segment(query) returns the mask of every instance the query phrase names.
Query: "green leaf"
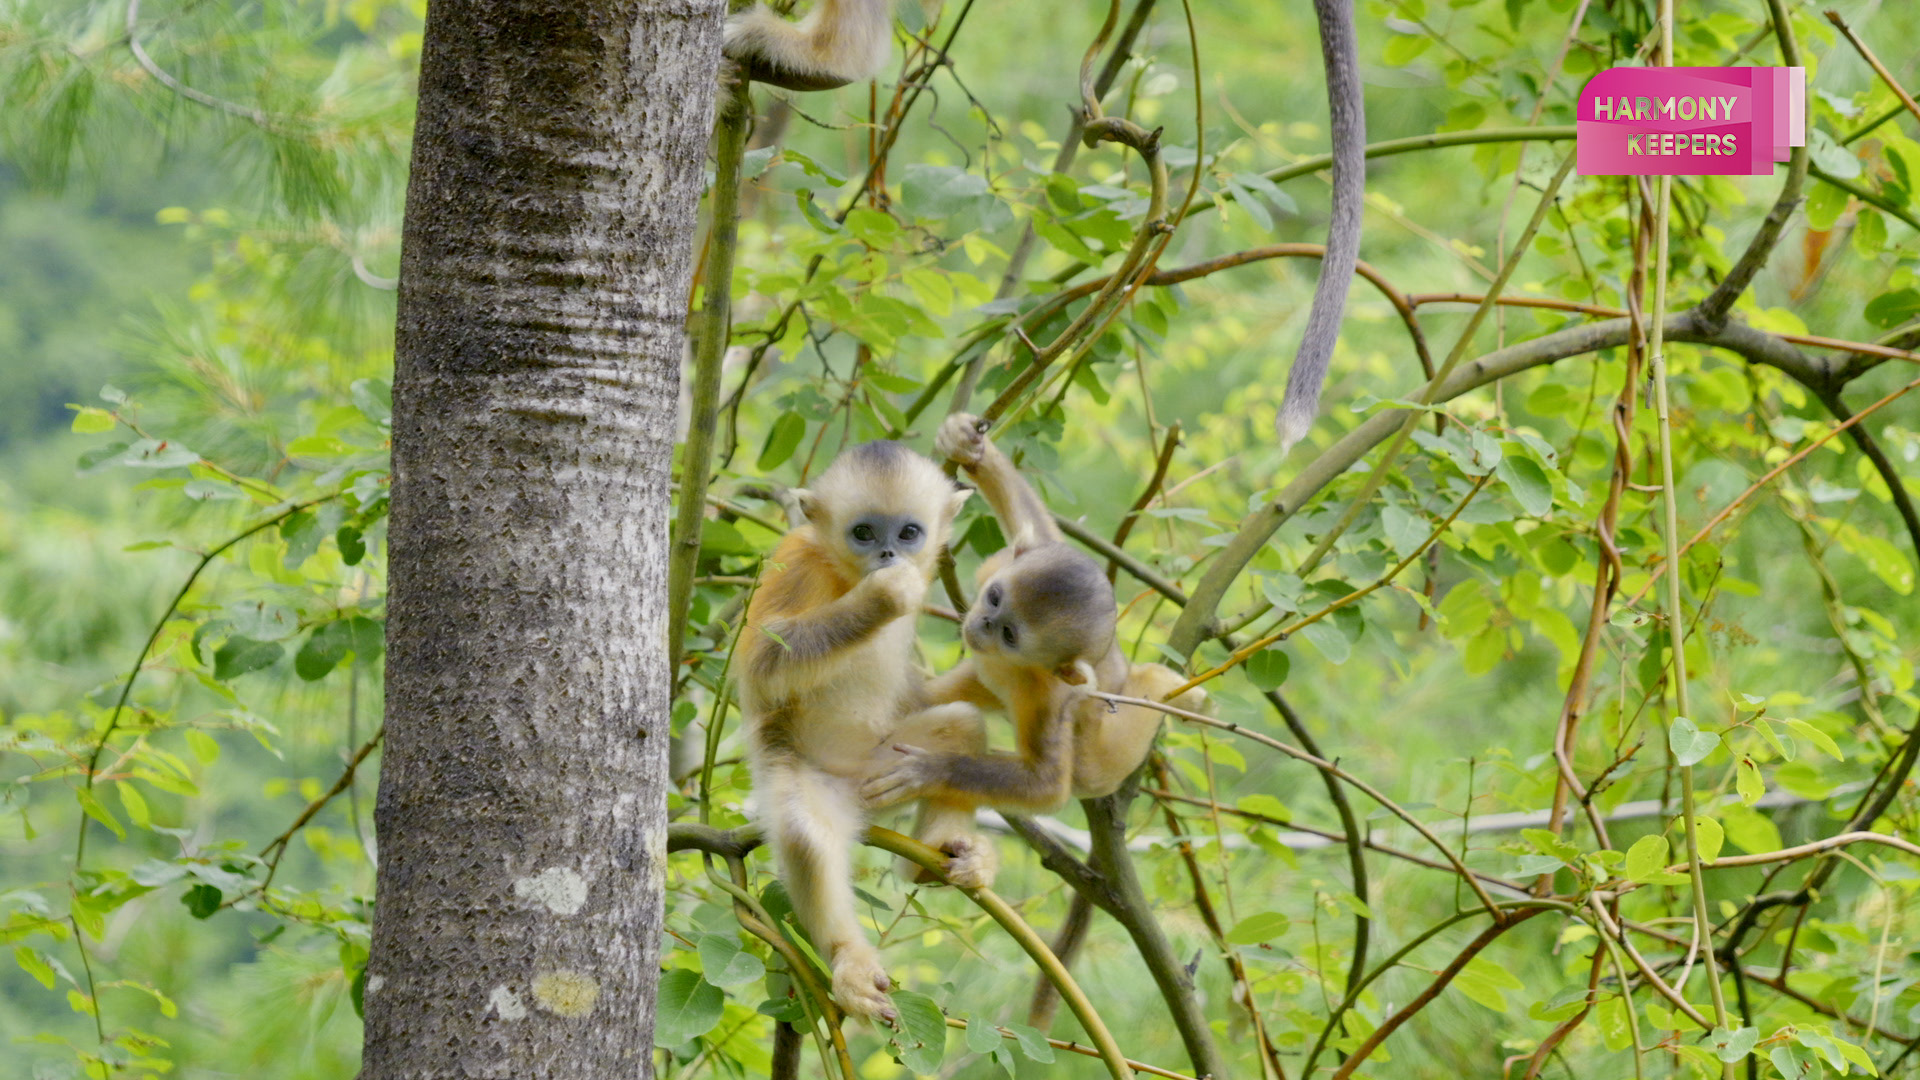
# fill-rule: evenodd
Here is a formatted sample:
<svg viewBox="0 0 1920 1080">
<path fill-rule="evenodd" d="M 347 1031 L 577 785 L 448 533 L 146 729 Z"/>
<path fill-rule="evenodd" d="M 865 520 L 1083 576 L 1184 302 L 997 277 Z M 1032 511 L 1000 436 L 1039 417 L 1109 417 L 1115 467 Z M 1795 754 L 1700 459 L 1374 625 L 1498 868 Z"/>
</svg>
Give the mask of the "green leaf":
<svg viewBox="0 0 1920 1080">
<path fill-rule="evenodd" d="M 1290 671 L 1290 658 L 1287 652 L 1276 646 L 1270 646 L 1249 656 L 1245 664 L 1248 677 L 1255 687 L 1263 691 L 1275 690 L 1285 683 Z"/>
<path fill-rule="evenodd" d="M 72 432 L 80 434 L 94 434 L 113 430 L 116 424 L 114 417 L 110 412 L 99 408 L 68 405 L 76 412 L 71 427 Z"/>
<path fill-rule="evenodd" d="M 799 414 L 790 411 L 782 414 L 773 424 L 756 464 L 757 470 L 763 473 L 769 472 L 787 461 L 793 454 L 805 436 L 807 423 Z"/>
<path fill-rule="evenodd" d="M 1810 229 L 1820 232 L 1830 231 L 1836 224 L 1849 205 L 1851 195 L 1843 189 L 1830 184 L 1817 184 L 1807 199 L 1807 224 Z"/>
<path fill-rule="evenodd" d="M 115 790 L 129 819 L 136 827 L 144 829 L 150 828 L 152 824 L 150 811 L 144 797 L 133 783 L 128 781 L 122 781 L 115 784 Z"/>
<path fill-rule="evenodd" d="M 716 933 L 702 935 L 698 940 L 698 952 L 702 965 L 704 978 L 713 985 L 724 988 L 743 985 L 757 980 L 765 975 L 765 966 L 759 957 L 744 949 L 734 935 Z"/>
<path fill-rule="evenodd" d="M 1433 39 L 1423 35 L 1399 34 L 1389 40 L 1383 54 L 1383 59 L 1389 67 L 1403 67 L 1423 53 L 1433 44 Z"/>
<path fill-rule="evenodd" d="M 898 1015 L 898 1027 L 892 1037 L 892 1044 L 901 1063 L 918 1075 L 938 1072 L 945 1053 L 947 1030 L 944 1015 L 938 1005 L 929 997 L 912 991 L 895 991 L 892 996 Z"/>
<path fill-rule="evenodd" d="M 54 988 L 57 977 L 56 969 L 38 952 L 25 946 L 15 948 L 14 954 L 19 967 L 49 990 Z"/>
<path fill-rule="evenodd" d="M 990 1054 L 1001 1045 L 1003 1040 L 992 1024 L 977 1013 L 971 1013 L 966 1018 L 966 1042 L 969 1052 L 977 1054 Z"/>
<path fill-rule="evenodd" d="M 1455 977 L 1452 984 L 1470 999 L 1498 1013 L 1509 1012 L 1509 1005 L 1504 995 L 1503 990 L 1524 988 L 1524 983 L 1506 968 L 1482 956 L 1475 956 Z"/>
<path fill-rule="evenodd" d="M 1920 314 L 1920 290 L 1905 288 L 1882 294 L 1869 301 L 1865 306 L 1863 313 L 1868 321 L 1880 329 L 1890 329 Z"/>
<path fill-rule="evenodd" d="M 392 392 L 390 383 L 383 379 L 364 378 L 353 381 L 350 391 L 354 404 L 365 417 L 377 426 L 386 427 L 390 425 L 392 406 Z"/>
<path fill-rule="evenodd" d="M 334 621 L 317 626 L 297 651 L 294 662 L 294 669 L 299 678 L 306 681 L 316 681 L 328 675 L 350 649 L 350 636 L 344 621 Z"/>
<path fill-rule="evenodd" d="M 1748 757 L 1742 754 L 1737 763 L 1737 789 L 1743 804 L 1750 806 L 1757 802 L 1765 793 L 1765 785 L 1758 766 Z"/>
<path fill-rule="evenodd" d="M 1702 863 L 1711 862 L 1720 852 L 1724 843 L 1724 830 L 1716 819 L 1696 815 L 1694 822 L 1695 840 Z"/>
<path fill-rule="evenodd" d="M 813 191 L 804 188 L 796 190 L 795 195 L 796 202 L 807 222 L 817 231 L 823 234 L 832 235 L 841 232 L 841 226 L 823 214 L 815 201 Z"/>
<path fill-rule="evenodd" d="M 707 982 L 698 972 L 686 969 L 675 969 L 661 974 L 656 999 L 655 1045 L 661 1047 L 676 1047 L 711 1030 L 719 1021 L 724 1011 L 725 997 L 721 990 Z"/>
<path fill-rule="evenodd" d="M 1821 1073 L 1817 1061 L 1794 1047 L 1785 1045 L 1774 1048 L 1769 1054 L 1769 1059 L 1780 1073 L 1783 1080 L 1803 1080 L 1817 1076 Z"/>
<path fill-rule="evenodd" d="M 1009 1022 L 1003 1026 L 1015 1036 L 1023 1053 L 1031 1060 L 1045 1064 L 1054 1062 L 1054 1049 L 1043 1033 L 1030 1026 Z"/>
<path fill-rule="evenodd" d="M 1343 664 L 1351 655 L 1351 644 L 1343 633 L 1330 620 L 1322 620 L 1304 627 L 1299 634 L 1314 645 L 1328 662 L 1335 665 Z"/>
<path fill-rule="evenodd" d="M 1719 811 L 1726 838 L 1746 852 L 1758 854 L 1780 850 L 1784 845 L 1778 828 L 1766 814 L 1742 805 L 1728 805 Z"/>
<path fill-rule="evenodd" d="M 1838 761 L 1843 761 L 1844 757 L 1836 742 L 1824 732 L 1803 720 L 1790 719 L 1785 722 L 1791 731 Z"/>
<path fill-rule="evenodd" d="M 361 529 L 350 525 L 343 525 L 336 532 L 336 544 L 345 565 L 354 566 L 360 563 L 366 554 L 366 546 Z"/>
<path fill-rule="evenodd" d="M 1292 821 L 1290 809 L 1276 797 L 1262 793 L 1242 797 L 1235 803 L 1238 809 L 1284 822 Z"/>
<path fill-rule="evenodd" d="M 279 643 L 258 641 L 241 635 L 235 635 L 222 644 L 214 656 L 214 679 L 221 681 L 228 681 L 241 675 L 269 667 L 278 661 L 285 651 Z"/>
<path fill-rule="evenodd" d="M 1639 882 L 1653 881 L 1670 877 L 1679 879 L 1680 875 L 1668 875 L 1664 873 L 1669 857 L 1669 845 L 1664 835 L 1654 834 L 1642 837 L 1631 846 L 1626 856 L 1625 873 L 1629 880 Z"/>
<path fill-rule="evenodd" d="M 1722 1062 L 1732 1063 L 1741 1060 L 1757 1045 L 1760 1033 L 1756 1027 L 1743 1027 L 1731 1032 L 1721 1027 L 1715 1027 L 1708 1037 L 1709 1046 Z"/>
<path fill-rule="evenodd" d="M 218 911 L 223 900 L 223 895 L 220 889 L 208 883 L 197 883 L 185 891 L 181 900 L 195 919 L 204 920 L 209 918 Z"/>
<path fill-rule="evenodd" d="M 1813 162 L 1826 172 L 1840 179 L 1853 179 L 1861 175 L 1864 166 L 1854 151 L 1839 145 L 1828 132 L 1808 124 L 1807 145 Z"/>
<path fill-rule="evenodd" d="M 78 788 L 76 795 L 85 814 L 108 828 L 119 839 L 123 841 L 127 838 L 124 828 L 99 799 L 92 789 Z"/>
<path fill-rule="evenodd" d="M 1721 742 L 1720 736 L 1714 733 L 1701 731 L 1686 717 L 1676 716 L 1670 724 L 1669 735 L 1669 745 L 1677 763 L 1682 766 L 1691 766 L 1705 759 Z"/>
<path fill-rule="evenodd" d="M 1503 456 L 1495 469 L 1496 474 L 1508 486 L 1523 509 L 1528 515 L 1537 517 L 1546 514 L 1553 506 L 1553 486 L 1544 469 L 1530 458 L 1510 453 Z"/>
<path fill-rule="evenodd" d="M 1239 177 L 1229 175 L 1224 179 L 1233 198 L 1233 205 L 1245 210 L 1256 226 L 1263 232 L 1271 231 L 1273 227 L 1272 216 L 1268 209 L 1247 187 Z"/>
<path fill-rule="evenodd" d="M 1257 945 L 1283 935 L 1290 928 L 1290 919 L 1280 912 L 1263 912 L 1241 919 L 1224 937 L 1230 945 Z"/>
</svg>

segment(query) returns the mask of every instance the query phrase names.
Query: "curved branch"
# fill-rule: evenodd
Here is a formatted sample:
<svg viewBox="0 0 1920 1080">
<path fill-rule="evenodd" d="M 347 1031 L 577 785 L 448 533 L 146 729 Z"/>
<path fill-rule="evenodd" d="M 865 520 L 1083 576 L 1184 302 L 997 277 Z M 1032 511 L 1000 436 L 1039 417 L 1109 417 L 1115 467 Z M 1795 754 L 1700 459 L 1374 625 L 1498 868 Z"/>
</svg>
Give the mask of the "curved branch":
<svg viewBox="0 0 1920 1080">
<path fill-rule="evenodd" d="M 1244 517 L 1234 538 L 1213 556 L 1209 568 L 1189 594 L 1189 601 L 1171 632 L 1169 646 L 1186 657 L 1217 632 L 1215 611 L 1229 588 L 1273 534 L 1318 493 L 1402 427 L 1401 409 L 1382 409 L 1308 463 L 1274 500 Z M 1572 357 L 1625 344 L 1633 334 L 1632 320 L 1622 318 L 1573 327 L 1498 350 L 1461 365 L 1442 381 L 1432 399 L 1436 404 L 1516 374 Z M 1831 383 L 1830 368 L 1776 337 L 1735 321 L 1711 329 L 1691 310 L 1667 320 L 1667 339 L 1728 349 L 1751 362 L 1774 367 L 1817 390 Z"/>
<path fill-rule="evenodd" d="M 1129 1062 L 1121 1052 L 1111 1033 L 1071 975 L 1039 935 L 1000 897 L 989 889 L 954 886 L 992 918 L 1025 951 L 1051 982 L 1078 1019 L 1112 1075 L 1119 1080 L 1128 1080 L 1134 1075 Z M 907 859 L 944 879 L 948 856 L 924 844 L 891 830 L 875 827 L 868 829 L 866 843 Z"/>
<path fill-rule="evenodd" d="M 1889 488 L 1890 495 L 1905 525 L 1916 555 L 1920 557 L 1920 515 L 1900 473 L 1865 426 L 1852 423 L 1857 418 L 1841 400 L 1838 390 L 1826 391 L 1815 389 L 1816 393 L 1832 415 L 1846 427 L 1851 438 L 1873 465 Z M 1879 406 L 1877 402 L 1859 415 Z"/>
<path fill-rule="evenodd" d="M 1052 982 L 1073 1011 L 1115 1078 L 1129 1078 L 1134 1074 L 1105 1025 L 1077 984 L 1044 942 L 1005 901 L 989 889 L 956 888 L 978 906 L 1023 948 Z M 698 850 L 729 858 L 741 858 L 763 843 L 760 827 L 749 825 L 731 831 L 682 821 L 668 825 L 667 852 Z M 876 827 L 869 829 L 864 843 L 904 858 L 944 878 L 947 856 L 894 831 Z"/>
<path fill-rule="evenodd" d="M 264 129 L 271 129 L 271 119 L 263 110 L 240 105 L 190 87 L 159 66 L 148 53 L 139 39 L 137 31 L 139 14 L 142 0 L 129 0 L 125 23 L 126 41 L 130 51 L 141 68 L 157 81 L 182 97 L 216 111 L 247 120 Z"/>
</svg>

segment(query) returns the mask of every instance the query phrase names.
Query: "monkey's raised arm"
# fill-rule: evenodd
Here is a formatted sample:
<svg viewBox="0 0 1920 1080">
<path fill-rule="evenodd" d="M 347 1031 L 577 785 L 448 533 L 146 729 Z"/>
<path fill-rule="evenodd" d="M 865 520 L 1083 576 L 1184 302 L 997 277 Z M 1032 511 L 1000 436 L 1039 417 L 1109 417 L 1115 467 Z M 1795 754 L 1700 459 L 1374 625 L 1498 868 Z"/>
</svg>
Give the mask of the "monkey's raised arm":
<svg viewBox="0 0 1920 1080">
<path fill-rule="evenodd" d="M 936 437 L 936 452 L 963 467 L 998 518 L 1011 546 L 1020 550 L 1064 540 L 1047 507 L 1021 475 L 1006 454 L 985 437 L 982 420 L 972 414 L 956 413 L 946 419 Z"/>
</svg>

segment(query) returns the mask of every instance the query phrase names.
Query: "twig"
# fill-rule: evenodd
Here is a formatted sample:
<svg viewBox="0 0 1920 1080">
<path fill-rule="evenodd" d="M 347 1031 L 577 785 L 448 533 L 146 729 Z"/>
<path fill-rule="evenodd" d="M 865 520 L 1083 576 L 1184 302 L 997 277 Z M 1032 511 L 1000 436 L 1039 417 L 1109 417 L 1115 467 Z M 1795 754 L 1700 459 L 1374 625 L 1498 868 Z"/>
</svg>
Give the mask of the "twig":
<svg viewBox="0 0 1920 1080">
<path fill-rule="evenodd" d="M 1220 720 L 1180 708 L 1161 701 L 1088 690 L 1088 696 L 1116 703 L 1153 709 L 1184 720 L 1231 732 L 1314 766 L 1356 788 L 1412 827 L 1442 853 L 1458 875 L 1467 881 L 1486 909 L 1498 918 L 1498 906 L 1475 877 L 1444 843 L 1423 823 L 1371 785 L 1326 760 L 1234 722 Z"/>
<path fill-rule="evenodd" d="M 1122 1055 L 1107 1028 L 1076 983 L 1040 937 L 1005 901 L 988 889 L 957 887 L 1020 945 L 1051 980 L 1072 1009 L 1113 1076 L 1122 1080 L 1133 1075 L 1128 1060 Z M 753 825 L 729 831 L 690 823 L 669 824 L 667 851 L 699 850 L 731 858 L 741 858 L 763 842 L 760 830 Z M 907 859 L 944 879 L 947 856 L 917 841 L 888 829 L 870 828 L 864 841 L 872 846 Z"/>
<path fill-rule="evenodd" d="M 709 197 L 710 226 L 703 303 L 698 318 L 688 429 L 681 458 L 678 511 L 673 531 L 668 570 L 668 657 L 670 669 L 677 669 L 682 656 L 694 574 L 698 563 L 717 416 L 721 370 L 730 337 L 732 276 L 736 250 L 741 161 L 752 112 L 744 79 L 733 86 L 716 125 L 716 171 Z"/>
<path fill-rule="evenodd" d="M 1021 947 L 1052 982 L 1096 1047 L 1110 1074 L 1118 1080 L 1126 1080 L 1133 1075 L 1129 1060 L 1123 1056 L 1107 1027 L 1070 974 L 1038 934 L 1000 896 L 985 888 L 955 887 L 978 905 Z M 946 855 L 899 833 L 876 827 L 868 830 L 867 842 L 873 846 L 905 858 L 943 878 L 948 860 Z"/>
<path fill-rule="evenodd" d="M 1346 1080 L 1392 1032 L 1436 998 L 1470 961 L 1506 931 L 1550 909 L 1546 908 L 1530 908 L 1504 914 L 1496 910 L 1494 924 L 1472 940 L 1460 954 L 1440 972 L 1429 986 L 1373 1031 L 1333 1075 L 1333 1080 Z"/>
<path fill-rule="evenodd" d="M 1654 568 L 1647 581 L 1628 604 L 1636 605 L 1675 562 L 1673 561 L 1703 541 L 1737 509 L 1768 484 L 1838 434 L 1849 429 L 1870 414 L 1920 386 L 1920 377 L 1899 387 L 1820 435 L 1806 446 L 1785 459 L 1760 477 L 1713 515 L 1693 537 L 1680 546 L 1673 556 Z"/>
<path fill-rule="evenodd" d="M 1533 241 L 1562 184 L 1572 172 L 1576 156 L 1570 153 L 1563 160 L 1555 175 L 1543 191 L 1528 224 L 1503 262 L 1487 293 L 1489 299 L 1476 308 L 1440 369 L 1422 390 L 1418 403 L 1423 407 L 1432 405 L 1443 381 L 1450 375 L 1466 354 L 1480 325 L 1493 308 L 1492 300 L 1499 296 Z M 1399 430 L 1369 474 L 1361 489 L 1337 522 L 1321 536 L 1298 572 L 1304 576 L 1319 564 L 1384 483 L 1391 466 L 1419 423 L 1420 410 L 1409 410 Z"/>
<path fill-rule="evenodd" d="M 1383 588 L 1420 557 L 1443 535 L 1494 475 L 1490 470 L 1481 476 L 1448 516 L 1434 529 L 1426 540 L 1376 580 L 1333 601 L 1316 611 L 1235 649 L 1221 664 L 1198 675 L 1163 696 L 1170 700 L 1229 671 L 1268 646 L 1280 641 Z"/>
<path fill-rule="evenodd" d="M 1853 29 L 1835 9 L 1825 9 L 1824 14 L 1828 21 L 1838 28 L 1848 41 L 1894 93 L 1903 105 L 1916 119 L 1920 121 L 1920 105 L 1895 78 L 1868 46 L 1859 38 Z"/>
<path fill-rule="evenodd" d="M 1658 176 L 1655 209 L 1655 278 L 1648 345 L 1649 369 L 1654 384 L 1666 565 L 1678 566 L 1678 496 L 1674 476 L 1669 392 L 1665 355 L 1665 335 L 1669 264 L 1669 216 L 1672 176 Z M 1681 782 L 1683 827 L 1694 917 L 1694 937 L 1702 951 L 1704 975 L 1710 991 L 1717 1026 L 1728 1028 L 1729 1016 L 1713 952 L 1697 825 L 1694 762 L 1677 760 Z M 1667 575 L 1666 638 L 1673 666 L 1671 683 L 1678 717 L 1693 717 L 1685 644 L 1686 622 L 1682 601 L 1680 573 Z M 1673 63 L 1672 0 L 1659 0 L 1661 44 L 1657 65 L 1669 66 Z M 1777 18 L 1785 22 L 1785 14 L 1777 9 L 1779 0 L 1774 0 Z M 1804 149 L 1796 149 L 1796 156 L 1804 158 Z M 1723 1071 L 1731 1077 L 1730 1063 Z"/>
<path fill-rule="evenodd" d="M 1141 513 L 1149 507 L 1164 482 L 1173 454 L 1180 442 L 1180 423 L 1176 420 L 1168 427 L 1151 476 L 1145 488 L 1126 513 L 1117 527 L 1111 542 L 1115 549 L 1124 549 L 1125 543 Z M 1107 569 L 1108 582 L 1114 581 L 1120 563 L 1110 558 Z"/>
<path fill-rule="evenodd" d="M 94 785 L 99 759 L 118 727 L 136 681 L 159 636 L 200 575 L 213 560 L 242 541 L 283 521 L 304 510 L 339 497 L 342 493 L 337 491 L 320 497 L 292 504 L 252 525 L 203 554 L 156 622 L 122 683 L 121 690 L 107 722 L 94 741 L 84 774 L 84 788 L 90 792 Z M 74 866 L 76 873 L 82 866 L 90 818 L 83 816 L 79 824 Z"/>
<path fill-rule="evenodd" d="M 138 18 L 142 0 L 129 0 L 125 21 L 126 39 L 130 51 L 140 66 L 157 81 L 184 98 L 223 113 L 247 120 L 264 129 L 271 129 L 271 120 L 264 111 L 232 103 L 188 86 L 167 72 L 154 61 L 140 42 L 137 31 Z"/>
<path fill-rule="evenodd" d="M 1128 1065 L 1138 1072 L 1170 1078 L 1170 1080 L 1196 1080 L 1188 1075 L 1127 1058 Z M 1050 1046 L 1088 1057 L 1100 1057 L 1098 1050 L 1073 1042 L 1049 1037 L 1046 1040 Z M 966 1020 L 947 1016 L 946 1025 L 965 1031 L 969 1026 Z M 1017 1036 L 1007 1028 L 995 1026 L 994 1030 L 1005 1040 L 1017 1040 Z"/>
</svg>

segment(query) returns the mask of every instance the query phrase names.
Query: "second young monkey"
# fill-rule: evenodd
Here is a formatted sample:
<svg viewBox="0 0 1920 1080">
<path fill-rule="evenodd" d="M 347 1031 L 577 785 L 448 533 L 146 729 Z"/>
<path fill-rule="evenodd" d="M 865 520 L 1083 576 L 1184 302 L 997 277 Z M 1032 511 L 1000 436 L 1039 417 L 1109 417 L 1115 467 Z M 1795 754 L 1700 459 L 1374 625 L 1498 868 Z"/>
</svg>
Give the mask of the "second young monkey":
<svg viewBox="0 0 1920 1080">
<path fill-rule="evenodd" d="M 1160 728 L 1160 713 L 1136 706 L 1115 706 L 1085 694 L 1086 688 L 1156 700 L 1185 681 L 1162 664 L 1130 664 L 1117 643 L 1117 608 L 1112 589 L 1096 561 L 1068 545 L 1045 506 L 1003 452 L 986 439 L 978 418 L 958 413 L 947 420 L 937 436 L 937 451 L 963 466 L 1004 527 L 1010 545 L 985 561 L 975 576 L 980 588 L 962 631 L 972 658 L 927 684 L 923 695 L 929 703 L 962 702 L 1005 711 L 1016 727 L 1018 750 L 1012 754 L 972 754 L 903 743 L 895 748 L 901 760 L 866 783 L 862 792 L 872 806 L 923 798 L 922 835 L 935 842 L 943 815 L 970 822 L 974 806 L 1029 812 L 1055 809 L 1070 797 L 1093 798 L 1113 793 L 1144 760 Z M 1174 704 L 1197 711 L 1206 696 L 1196 688 Z"/>
</svg>

